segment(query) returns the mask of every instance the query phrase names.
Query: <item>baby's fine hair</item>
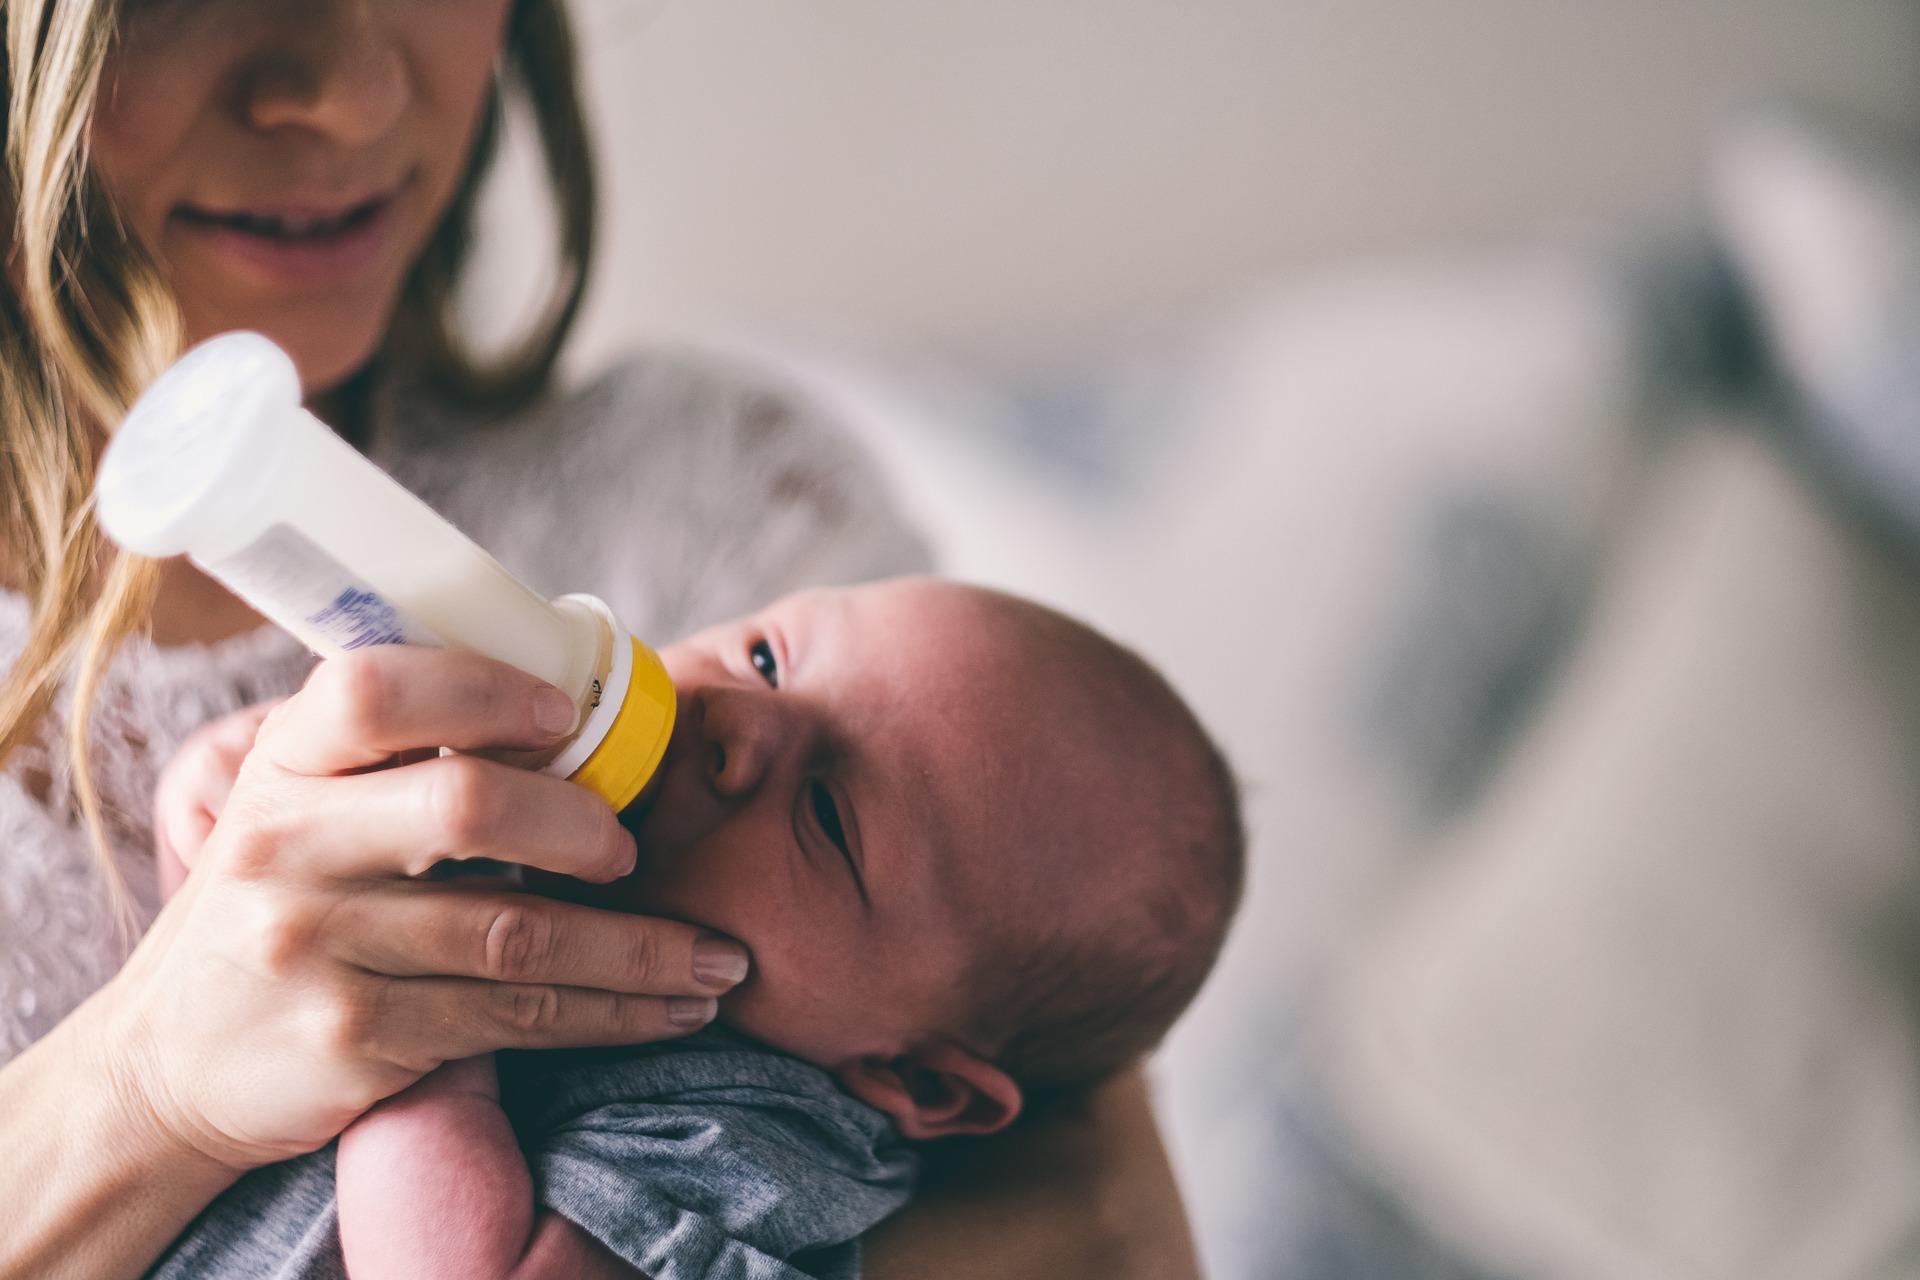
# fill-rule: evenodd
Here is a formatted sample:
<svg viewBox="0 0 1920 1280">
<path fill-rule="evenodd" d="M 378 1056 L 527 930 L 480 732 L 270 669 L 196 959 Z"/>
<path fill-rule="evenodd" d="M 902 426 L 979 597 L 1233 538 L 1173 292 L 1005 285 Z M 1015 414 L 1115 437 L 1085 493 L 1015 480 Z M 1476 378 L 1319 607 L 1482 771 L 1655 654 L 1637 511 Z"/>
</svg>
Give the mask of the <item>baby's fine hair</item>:
<svg viewBox="0 0 1920 1280">
<path fill-rule="evenodd" d="M 1239 788 L 1229 762 L 1194 714 L 1157 670 L 1136 654 L 1077 621 L 1026 602 L 1014 603 L 1037 614 L 1039 627 L 1073 649 L 1071 669 L 1111 715 L 1110 723 L 1138 725 L 1140 732 L 1104 736 L 1100 750 L 1113 760 L 1116 790 L 1148 771 L 1169 782 L 1155 812 L 1132 828 L 1127 848 L 1065 848 L 1064 855 L 1089 868 L 1128 858 L 1142 871 L 1140 901 L 1111 902 L 1096 924 L 1060 922 L 1049 928 L 1017 927 L 1012 918 L 977 956 L 967 987 L 981 1037 L 998 1046 L 994 1061 L 1021 1085 L 1030 1103 L 1078 1093 L 1134 1064 L 1154 1048 L 1196 995 L 1218 956 L 1242 892 L 1247 848 Z"/>
</svg>

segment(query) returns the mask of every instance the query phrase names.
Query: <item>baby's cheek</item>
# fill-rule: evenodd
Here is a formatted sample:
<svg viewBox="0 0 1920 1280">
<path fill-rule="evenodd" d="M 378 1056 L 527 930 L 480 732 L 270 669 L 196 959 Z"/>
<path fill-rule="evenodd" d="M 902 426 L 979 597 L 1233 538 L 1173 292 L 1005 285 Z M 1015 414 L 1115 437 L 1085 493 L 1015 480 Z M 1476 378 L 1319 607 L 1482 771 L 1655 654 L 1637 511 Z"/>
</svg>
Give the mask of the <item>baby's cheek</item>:
<svg viewBox="0 0 1920 1280">
<path fill-rule="evenodd" d="M 829 978 L 810 981 L 772 957 L 764 966 L 757 951 L 754 970 L 749 979 L 720 1001 L 719 1022 L 782 1051 L 829 1069 L 872 1050 L 876 1025 L 860 1009 L 859 997 L 836 991 Z"/>
</svg>

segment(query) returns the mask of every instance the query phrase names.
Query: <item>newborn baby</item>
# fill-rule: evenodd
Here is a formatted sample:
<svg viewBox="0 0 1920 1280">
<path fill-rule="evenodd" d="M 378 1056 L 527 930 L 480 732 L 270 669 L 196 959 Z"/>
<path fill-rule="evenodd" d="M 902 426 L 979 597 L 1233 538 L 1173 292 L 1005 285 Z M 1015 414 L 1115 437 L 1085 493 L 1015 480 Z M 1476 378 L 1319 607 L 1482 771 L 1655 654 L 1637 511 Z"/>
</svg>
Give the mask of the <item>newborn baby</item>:
<svg viewBox="0 0 1920 1280">
<path fill-rule="evenodd" d="M 1003 1129 L 1037 1096 L 1075 1092 L 1124 1068 L 1153 1047 L 1202 983 L 1239 895 L 1243 843 L 1234 784 L 1223 761 L 1187 708 L 1147 664 L 1084 626 L 1012 596 L 930 580 L 907 579 L 798 595 L 661 651 L 681 703 L 671 743 L 651 797 L 624 815 L 640 846 L 636 871 L 610 886 L 529 876 L 528 888 L 622 910 L 681 918 L 739 939 L 752 953 L 751 975 L 719 1003 L 717 1025 L 680 1041 L 616 1051 L 499 1055 L 449 1064 L 367 1114 L 341 1137 L 333 1171 L 324 1152 L 254 1173 L 214 1204 L 155 1270 L 157 1274 L 382 1277 L 855 1276 L 859 1235 L 906 1200 L 914 1166 L 902 1143 Z"/>
</svg>

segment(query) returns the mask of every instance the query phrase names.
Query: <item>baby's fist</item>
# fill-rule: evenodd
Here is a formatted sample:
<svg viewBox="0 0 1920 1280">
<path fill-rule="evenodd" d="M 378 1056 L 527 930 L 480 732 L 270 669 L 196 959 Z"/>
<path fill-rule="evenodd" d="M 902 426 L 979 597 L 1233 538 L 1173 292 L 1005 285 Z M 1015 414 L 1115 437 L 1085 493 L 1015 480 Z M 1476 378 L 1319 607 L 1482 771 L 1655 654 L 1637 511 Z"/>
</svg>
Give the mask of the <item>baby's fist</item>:
<svg viewBox="0 0 1920 1280">
<path fill-rule="evenodd" d="M 178 889 L 227 801 L 245 757 L 251 749 L 263 720 L 279 700 L 256 704 L 206 724 L 185 740 L 161 773 L 156 786 L 154 814 L 156 853 L 161 891 L 168 898 Z"/>
</svg>

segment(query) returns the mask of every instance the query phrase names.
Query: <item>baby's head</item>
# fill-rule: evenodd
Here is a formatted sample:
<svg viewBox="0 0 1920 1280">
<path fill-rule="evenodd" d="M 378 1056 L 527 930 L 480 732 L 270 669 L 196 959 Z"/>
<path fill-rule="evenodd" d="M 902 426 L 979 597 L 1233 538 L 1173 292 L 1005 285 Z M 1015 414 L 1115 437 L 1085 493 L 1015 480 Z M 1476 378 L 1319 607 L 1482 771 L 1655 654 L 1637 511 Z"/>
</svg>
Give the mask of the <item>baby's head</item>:
<svg viewBox="0 0 1920 1280">
<path fill-rule="evenodd" d="M 1214 959 L 1240 890 L 1243 844 L 1234 785 L 1225 764 L 1185 705 L 1146 663 L 1082 625 L 1014 597 L 934 580 L 909 579 L 787 597 L 756 616 L 701 633 L 661 653 L 680 693 L 680 714 L 656 792 L 634 819 L 641 869 L 614 889 L 621 904 L 699 923 L 741 940 L 753 954 L 753 975 L 721 1003 L 723 1022 L 833 1070 L 851 1091 L 891 1114 L 910 1137 L 992 1131 L 1019 1113 L 1023 1094 L 1087 1084 L 1124 1067 L 1154 1045 L 1197 989 Z"/>
</svg>

